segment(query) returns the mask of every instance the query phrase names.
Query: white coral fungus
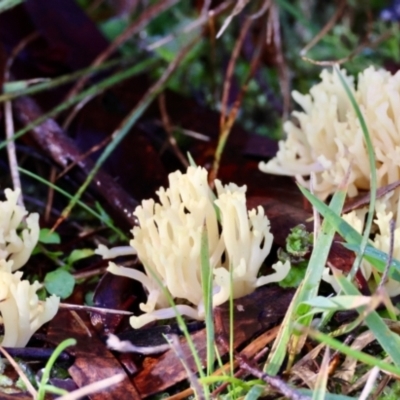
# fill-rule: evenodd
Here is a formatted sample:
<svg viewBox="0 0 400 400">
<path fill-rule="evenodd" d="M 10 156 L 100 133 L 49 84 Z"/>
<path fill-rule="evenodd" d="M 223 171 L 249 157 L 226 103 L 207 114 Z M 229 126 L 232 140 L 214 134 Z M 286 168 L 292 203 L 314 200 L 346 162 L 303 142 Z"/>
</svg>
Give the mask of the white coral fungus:
<svg viewBox="0 0 400 400">
<path fill-rule="evenodd" d="M 316 181 L 312 188 L 318 196 L 323 199 L 334 192 L 343 180 L 350 165 L 349 196 L 355 196 L 359 189 L 369 189 L 370 171 L 367 153 L 360 124 L 354 110 L 336 73 L 323 70 L 321 74 L 321 82 L 312 87 L 309 94 L 303 95 L 294 90 L 293 98 L 303 108 L 302 112 L 292 112 L 299 124 L 288 121 L 283 125 L 288 139 L 279 143 L 279 150 L 275 158 L 267 163 L 260 163 L 260 168 L 263 172 L 295 176 L 305 185 L 310 184 L 301 177 L 315 172 Z M 400 71 L 394 75 L 382 69 L 376 70 L 371 66 L 359 74 L 357 88 L 352 77 L 346 76 L 346 71 L 341 70 L 348 84 L 351 88 L 366 121 L 375 151 L 378 186 L 380 187 L 400 179 Z"/>
<path fill-rule="evenodd" d="M 40 302 L 36 293 L 41 286 L 37 281 L 31 284 L 26 280 L 21 280 L 22 272 L 11 273 L 0 270 L 0 309 L 5 331 L 3 340 L 0 344 L 5 347 L 24 347 L 27 343 L 32 335 L 45 323 L 52 319 L 57 312 L 59 304 L 59 298 L 53 295 L 47 298 L 45 302 Z"/>
<path fill-rule="evenodd" d="M 26 280 L 22 280 L 22 272 L 12 272 L 23 266 L 30 256 L 39 238 L 39 231 L 38 214 L 30 214 L 22 207 L 17 204 L 20 191 L 7 189 L 5 191 L 6 200 L 0 203 L 0 309 L 1 317 L 4 327 L 4 337 L 0 345 L 7 347 L 22 347 L 26 345 L 33 333 L 45 323 L 52 319 L 58 310 L 59 298 L 55 296 L 48 297 L 45 302 L 40 302 L 36 293 L 41 286 L 37 281 L 31 284 Z"/>
<path fill-rule="evenodd" d="M 29 215 L 25 208 L 18 205 L 17 201 L 20 194 L 19 190 L 12 191 L 11 189 L 5 189 L 6 200 L 0 203 L 0 259 L 12 261 L 12 271 L 19 269 L 26 263 L 38 241 L 39 237 L 39 225 L 38 221 L 39 217 L 37 213 L 33 213 Z"/>
<path fill-rule="evenodd" d="M 276 272 L 268 276 L 257 278 L 258 272 L 271 247 L 273 238 L 270 232 L 270 225 L 262 207 L 250 211 L 246 209 L 245 186 L 239 187 L 232 183 L 224 186 L 220 181 L 216 180 L 217 200 L 209 187 L 207 181 L 207 171 L 203 168 L 189 167 L 185 175 L 178 171 L 169 175 L 169 189 L 160 188 L 157 193 L 161 203 L 146 199 L 135 211 L 139 224 L 132 231 L 134 237 L 129 243 L 136 251 L 145 268 L 146 274 L 110 263 L 109 272 L 130 277 L 141 282 L 148 292 L 147 303 L 139 305 L 145 315 L 131 317 L 130 323 L 136 329 L 154 320 L 173 317 L 175 311 L 169 307 L 168 300 L 152 275 L 155 274 L 173 298 L 186 300 L 191 305 L 183 304 L 176 306 L 180 313 L 196 319 L 204 318 L 203 290 L 201 279 L 201 238 L 203 226 L 207 233 L 210 261 L 214 276 L 213 283 L 213 306 L 221 304 L 229 298 L 231 292 L 230 281 L 230 268 L 232 268 L 233 287 L 232 292 L 235 298 L 251 293 L 257 286 L 282 280 L 287 274 L 290 267 L 288 263 L 274 266 Z"/>
<path fill-rule="evenodd" d="M 392 205 L 390 200 L 393 201 L 392 197 L 397 197 L 398 202 L 398 194 L 391 192 L 376 202 L 374 224 L 377 230 L 375 233 L 371 242 L 374 247 L 388 254 L 390 249 L 390 240 L 391 236 L 390 229 L 390 222 L 393 217 Z M 343 215 L 343 219 L 348 223 L 356 230 L 361 233 L 364 227 L 365 216 L 367 213 L 367 208 L 362 208 Z M 371 264 L 363 260 L 360 268 L 363 275 L 370 286 L 372 293 L 380 282 L 375 280 L 382 275 Z M 393 257 L 400 260 L 400 227 L 399 212 L 397 218 L 394 233 L 394 240 Z M 400 283 L 392 279 L 388 279 L 384 286 L 388 295 L 392 297 L 400 294 Z M 339 292 L 340 287 L 334 276 L 329 274 L 329 269 L 325 268 L 323 279 L 332 285 L 336 292 Z"/>
</svg>

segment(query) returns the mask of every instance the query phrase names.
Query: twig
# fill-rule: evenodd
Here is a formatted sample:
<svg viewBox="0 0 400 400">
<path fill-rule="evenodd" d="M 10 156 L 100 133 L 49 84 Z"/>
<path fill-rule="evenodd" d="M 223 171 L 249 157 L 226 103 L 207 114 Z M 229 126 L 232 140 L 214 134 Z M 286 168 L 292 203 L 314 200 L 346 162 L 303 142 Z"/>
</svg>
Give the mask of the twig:
<svg viewBox="0 0 400 400">
<path fill-rule="evenodd" d="M 266 13 L 272 4 L 271 0 L 265 0 L 264 3 L 258 11 L 248 17 L 252 19 L 257 19 L 259 18 Z"/>
<path fill-rule="evenodd" d="M 269 23 L 272 27 L 273 36 L 274 44 L 276 51 L 276 59 L 278 70 L 279 81 L 282 94 L 283 98 L 283 120 L 287 120 L 290 108 L 290 85 L 289 70 L 285 61 L 282 48 L 281 32 L 279 16 L 279 11 L 276 2 L 272 2 L 271 9 L 269 15 Z"/>
<path fill-rule="evenodd" d="M 300 52 L 300 56 L 305 56 L 307 52 L 319 42 L 334 26 L 336 22 L 342 15 L 346 7 L 347 3 L 345 0 L 341 0 L 337 9 L 333 16 L 331 18 L 324 26 L 321 30 Z"/>
<path fill-rule="evenodd" d="M 107 309 L 98 307 L 80 305 L 74 304 L 64 303 L 60 303 L 59 308 L 63 308 L 71 310 L 86 311 L 95 312 L 103 314 L 107 314 L 128 315 L 132 315 L 133 313 L 129 311 L 111 309 Z"/>
<path fill-rule="evenodd" d="M 234 8 L 230 15 L 227 17 L 222 26 L 217 34 L 217 39 L 221 37 L 223 33 L 229 25 L 234 17 L 240 13 L 249 2 L 249 0 L 237 0 Z"/>
<path fill-rule="evenodd" d="M 64 130 L 67 130 L 76 116 L 83 107 L 87 104 L 94 98 L 102 93 L 103 92 L 97 92 L 99 93 L 89 95 L 76 104 L 72 110 L 65 119 L 61 125 Z"/>
<path fill-rule="evenodd" d="M 37 395 L 37 391 L 36 390 L 31 383 L 25 373 L 21 368 L 5 349 L 1 346 L 0 347 L 0 351 L 13 367 L 20 377 L 24 383 L 27 389 L 34 399 L 36 399 Z"/>
<path fill-rule="evenodd" d="M 183 166 L 187 168 L 189 164 L 187 160 L 179 148 L 176 140 L 173 134 L 173 130 L 169 116 L 167 110 L 165 98 L 165 94 L 161 93 L 158 97 L 158 102 L 162 120 L 163 127 L 168 136 L 167 141 L 170 147 Z"/>
<path fill-rule="evenodd" d="M 362 392 L 359 397 L 359 400 L 367 400 L 369 396 L 373 389 L 380 372 L 380 369 L 377 367 L 373 367 L 370 373 L 362 391 Z"/>
<path fill-rule="evenodd" d="M 235 356 L 239 359 L 240 365 L 241 368 L 249 372 L 256 377 L 266 382 L 273 388 L 288 398 L 294 400 L 311 400 L 311 397 L 304 395 L 293 389 L 288 385 L 280 378 L 271 376 L 263 372 L 258 368 L 251 365 L 249 361 L 242 355 Z"/>
<path fill-rule="evenodd" d="M 262 344 L 261 349 L 256 353 L 254 357 L 254 361 L 257 362 L 264 357 L 269 350 L 267 344 L 274 340 L 277 336 L 279 329 L 279 325 L 266 332 L 260 336 L 258 338 L 243 349 L 241 353 L 247 357 L 250 357 L 254 354 L 251 350 L 255 345 Z M 212 394 L 213 398 L 214 398 L 229 386 L 229 382 L 224 382 L 213 391 Z M 245 370 L 239 369 L 234 375 L 235 378 L 242 378 L 245 374 Z M 239 364 L 235 361 L 235 367 Z M 226 365 L 223 367 L 227 367 L 230 365 Z"/>
<path fill-rule="evenodd" d="M 395 236 L 395 220 L 392 218 L 389 223 L 390 235 L 389 247 L 388 258 L 384 271 L 382 275 L 381 280 L 378 286 L 378 290 L 380 290 L 386 282 L 387 282 L 390 268 L 393 261 L 394 242 Z"/>
<path fill-rule="evenodd" d="M 374 41 L 370 42 L 368 38 L 369 37 L 365 37 L 358 46 L 345 57 L 338 60 L 326 60 L 320 61 L 314 60 L 305 56 L 302 56 L 302 59 L 311 63 L 315 65 L 322 66 L 333 66 L 337 64 L 340 65 L 347 62 L 353 58 L 359 53 L 365 49 L 365 47 L 373 48 L 377 46 L 382 42 L 388 39 L 393 36 L 393 32 L 386 32 L 381 35 Z"/>
<path fill-rule="evenodd" d="M 87 336 L 92 337 L 92 334 L 89 329 L 86 325 L 82 319 L 77 313 L 75 310 L 71 310 L 70 308 L 70 312 L 72 316 L 81 328 L 86 332 Z"/>
<path fill-rule="evenodd" d="M 126 378 L 125 374 L 120 373 L 99 381 L 80 388 L 74 391 L 63 396 L 57 398 L 57 400 L 76 400 L 93 393 L 98 392 L 101 390 L 109 388 L 111 386 L 121 382 Z"/>
<path fill-rule="evenodd" d="M 92 66 L 98 66 L 112 55 L 119 47 L 133 36 L 142 30 L 148 23 L 162 12 L 176 4 L 180 0 L 161 0 L 161 1 L 151 6 L 144 12 L 140 16 L 137 20 L 136 20 L 123 32 L 93 61 Z M 77 94 L 81 90 L 88 80 L 88 77 L 82 77 L 74 86 L 67 95 L 66 100 Z"/>
<path fill-rule="evenodd" d="M 356 326 L 355 327 L 353 331 L 354 332 L 349 333 L 343 342 L 343 344 L 348 345 L 355 340 L 356 337 L 359 333 L 361 327 L 361 323 L 362 323 L 360 320 L 360 324 Z M 330 358 L 330 362 L 331 362 L 342 353 L 339 352 L 341 351 L 335 350 L 331 357 Z"/>
<path fill-rule="evenodd" d="M 113 148 L 118 145 L 152 102 L 162 91 L 169 79 L 192 48 L 199 40 L 201 36 L 196 36 L 192 41 L 181 50 L 171 64 L 167 68 L 159 80 L 150 87 L 140 101 L 139 101 L 111 135 L 111 142 L 100 156 L 85 180 L 78 190 L 74 197 L 63 211 L 62 216 L 56 222 L 52 229 L 55 230 L 65 219 L 69 214 L 86 189 L 99 171 L 102 165 L 108 157 Z"/>
<path fill-rule="evenodd" d="M 53 187 L 49 186 L 48 191 L 46 205 L 45 207 L 44 220 L 47 224 L 48 223 L 50 219 L 54 197 L 54 192 L 55 192 Z M 50 170 L 50 174 L 49 181 L 53 184 L 55 183 L 57 171 L 55 167 L 51 165 Z"/>
<path fill-rule="evenodd" d="M 246 18 L 245 22 L 242 27 L 234 48 L 231 55 L 227 69 L 226 74 L 224 81 L 223 91 L 221 103 L 220 128 L 221 132 L 226 124 L 227 116 L 227 111 L 229 96 L 230 91 L 232 83 L 235 66 L 238 58 L 246 36 L 251 25 L 254 20 L 250 18 Z"/>
<path fill-rule="evenodd" d="M 175 32 L 168 35 L 147 46 L 144 50 L 152 51 L 159 47 L 163 46 L 176 38 L 182 34 L 186 34 L 206 24 L 208 21 L 213 19 L 218 16 L 224 12 L 233 4 L 233 0 L 227 0 L 219 5 L 217 8 L 211 10 L 205 15 L 203 15 L 199 18 L 181 29 L 179 29 Z"/>
<path fill-rule="evenodd" d="M 209 9 L 211 5 L 212 0 L 204 0 L 203 6 L 201 11 L 201 15 L 204 16 L 208 15 Z"/>
<path fill-rule="evenodd" d="M 377 400 L 381 395 L 384 389 L 388 386 L 390 381 L 392 378 L 393 377 L 389 375 L 385 375 L 379 383 L 379 384 L 374 393 L 371 395 L 370 400 Z"/>
<path fill-rule="evenodd" d="M 10 170 L 12 180 L 14 189 L 19 189 L 21 193 L 17 201 L 20 206 L 24 207 L 24 204 L 20 177 L 18 169 L 18 162 L 16 152 L 15 141 L 13 140 L 14 132 L 14 125 L 12 109 L 12 105 L 10 101 L 6 101 L 4 104 L 5 124 L 6 139 L 8 140 L 7 145 L 7 151 Z M 33 40 L 37 38 L 39 34 L 35 33 L 28 36 L 21 40 L 13 50 L 9 58 L 6 63 L 4 71 L 4 83 L 8 82 L 10 78 L 10 70 L 13 63 L 18 54 Z"/>
<path fill-rule="evenodd" d="M 63 171 L 58 174 L 57 179 L 57 180 L 64 176 L 66 174 L 74 167 L 85 160 L 89 156 L 97 151 L 101 150 L 103 148 L 109 143 L 111 139 L 110 137 L 106 137 L 105 139 L 91 147 L 91 148 L 71 162 L 67 167 L 63 169 Z"/>
<path fill-rule="evenodd" d="M 224 84 L 224 92 L 222 97 L 222 101 L 220 121 L 220 131 L 212 169 L 209 175 L 209 182 L 212 187 L 214 181 L 217 176 L 223 151 L 227 140 L 240 108 L 241 103 L 247 91 L 250 80 L 254 75 L 258 67 L 262 53 L 263 41 L 263 35 L 260 33 L 258 43 L 250 64 L 250 70 L 233 104 L 228 116 L 226 116 L 226 111 L 231 79 L 233 73 L 233 69 L 241 47 L 243 46 L 243 42 L 251 24 L 254 20 L 250 18 L 247 18 L 241 32 L 236 44 L 229 63 Z"/>
<path fill-rule="evenodd" d="M 166 335 L 166 338 L 169 344 L 176 354 L 181 363 L 186 371 L 188 379 L 196 395 L 196 399 L 200 400 L 205 399 L 205 397 L 203 389 L 199 383 L 198 379 L 194 373 L 191 370 L 188 364 L 185 356 L 183 352 L 177 335 Z"/>
<path fill-rule="evenodd" d="M 16 154 L 16 150 L 15 141 L 13 140 L 14 132 L 14 126 L 11 101 L 4 102 L 5 124 L 6 137 L 9 141 L 7 144 L 7 151 L 10 170 L 12 180 L 14 189 L 20 189 L 20 195 L 17 201 L 20 206 L 24 207 L 24 203 L 23 198 L 21 182 L 19 173 L 18 168 L 18 162 Z"/>
</svg>

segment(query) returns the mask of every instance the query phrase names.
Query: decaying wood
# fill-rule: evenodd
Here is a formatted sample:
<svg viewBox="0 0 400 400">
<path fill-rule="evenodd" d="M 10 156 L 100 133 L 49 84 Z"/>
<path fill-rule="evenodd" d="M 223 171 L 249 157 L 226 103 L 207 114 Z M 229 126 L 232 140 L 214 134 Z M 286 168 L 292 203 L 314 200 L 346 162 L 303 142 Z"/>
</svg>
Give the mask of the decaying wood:
<svg viewBox="0 0 400 400">
<path fill-rule="evenodd" d="M 234 345 L 236 349 L 254 336 L 262 333 L 278 323 L 283 317 L 294 294 L 294 290 L 286 290 L 276 286 L 266 286 L 260 288 L 248 296 L 235 300 L 234 327 L 235 336 Z M 170 350 L 158 357 L 146 357 L 143 362 L 143 369 L 132 379 L 142 397 L 146 397 L 165 389 L 187 378 L 183 367 L 173 351 Z M 206 334 L 204 329 L 193 334 L 192 339 L 198 351 L 201 360 L 205 363 L 206 355 Z M 224 332 L 229 332 L 229 305 L 225 304 L 219 308 L 224 326 L 222 328 Z M 182 337 L 182 349 L 187 358 L 189 366 L 194 369 L 195 365 L 187 344 Z M 226 353 L 224 346 L 217 345 L 221 355 Z M 216 335 L 221 334 L 221 328 L 216 327 Z"/>
<path fill-rule="evenodd" d="M 68 371 L 76 384 L 80 387 L 93 383 L 120 373 L 126 374 L 121 365 L 111 352 L 107 348 L 104 344 L 93 331 L 91 337 L 88 336 L 86 330 L 81 327 L 71 316 L 69 312 L 65 310 L 59 310 L 57 315 L 50 323 L 47 338 L 51 343 L 58 344 L 62 341 L 71 337 L 77 339 L 77 345 L 67 349 L 70 354 L 75 357 L 75 361 Z M 92 394 L 88 397 L 92 400 L 135 399 L 139 400 L 141 397 L 133 385 L 129 383 L 129 379 L 125 379 L 124 381 L 98 393 Z M 87 326 L 90 325 L 86 317 Z M 80 316 L 85 316 L 82 312 Z"/>
<path fill-rule="evenodd" d="M 84 180 L 93 167 L 94 163 L 88 158 L 82 159 L 82 153 L 71 138 L 67 136 L 55 120 L 49 119 L 40 125 L 32 129 L 31 134 L 32 137 L 42 151 L 46 153 L 58 166 L 65 167 L 75 161 L 83 174 L 77 179 Z M 132 214 L 138 203 L 130 196 L 116 183 L 112 177 L 103 171 L 99 171 L 97 174 L 91 187 L 101 197 L 102 204 L 107 205 L 110 213 L 120 222 L 124 225 L 131 227 L 134 223 L 134 218 Z M 22 124 L 27 125 L 43 115 L 39 107 L 33 99 L 26 97 L 22 97 L 14 101 L 15 113 L 17 117 Z"/>
</svg>

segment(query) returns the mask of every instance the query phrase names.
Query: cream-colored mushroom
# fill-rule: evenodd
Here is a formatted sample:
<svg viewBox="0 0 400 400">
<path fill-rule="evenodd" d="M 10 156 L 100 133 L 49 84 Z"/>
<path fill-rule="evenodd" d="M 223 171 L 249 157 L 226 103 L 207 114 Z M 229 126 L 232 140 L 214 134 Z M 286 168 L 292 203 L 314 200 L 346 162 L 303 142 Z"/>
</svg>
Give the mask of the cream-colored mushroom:
<svg viewBox="0 0 400 400">
<path fill-rule="evenodd" d="M 130 321 L 133 327 L 138 328 L 154 320 L 173 317 L 175 312 L 169 305 L 168 300 L 157 281 L 161 282 L 172 298 L 185 301 L 190 304 L 178 304 L 177 309 L 183 315 L 196 319 L 204 319 L 203 288 L 201 277 L 201 240 L 203 228 L 207 233 L 210 265 L 213 271 L 213 306 L 219 305 L 228 300 L 231 294 L 235 298 L 243 296 L 253 291 L 259 285 L 284 279 L 289 270 L 289 264 L 276 266 L 279 271 L 267 277 L 257 278 L 260 267 L 270 251 L 273 239 L 268 220 L 260 206 L 257 210 L 246 211 L 246 186 L 240 187 L 234 184 L 224 185 L 216 180 L 217 199 L 207 184 L 207 172 L 204 168 L 189 167 L 186 174 L 176 172 L 169 175 L 169 188 L 157 191 L 161 203 L 146 199 L 134 212 L 140 224 L 132 229 L 133 237 L 130 243 L 137 253 L 145 268 L 145 274 L 110 263 L 109 272 L 130 277 L 141 282 L 148 293 L 147 302 L 139 306 L 145 314 L 132 317 Z M 232 271 L 232 289 L 230 275 Z"/>
<path fill-rule="evenodd" d="M 4 327 L 4 337 L 1 345 L 5 347 L 24 347 L 28 342 L 32 335 L 45 323 L 52 319 L 57 312 L 59 304 L 59 298 L 53 295 L 48 298 L 43 302 L 39 300 L 36 292 L 41 286 L 37 281 L 31 284 L 26 280 L 21 280 L 22 272 L 9 273 L 11 272 L 0 271 L 0 311 Z"/>
<path fill-rule="evenodd" d="M 39 237 L 39 217 L 37 213 L 33 213 L 27 216 L 28 212 L 16 203 L 20 194 L 19 190 L 12 191 L 10 188 L 4 191 L 7 200 L 0 202 L 0 259 L 8 260 L 13 262 L 12 269 L 14 271 L 20 268 L 26 263 L 38 241 Z"/>
<path fill-rule="evenodd" d="M 361 127 L 358 118 L 342 85 L 337 74 L 326 69 L 321 72 L 321 81 L 312 87 L 309 94 L 303 95 L 295 91 L 293 97 L 303 110 L 292 112 L 296 122 L 288 121 L 283 125 L 287 138 L 279 143 L 279 150 L 275 158 L 266 163 L 260 163 L 259 167 L 263 172 L 296 176 L 301 184 L 308 186 L 310 182 L 304 178 L 314 172 L 316 177 L 313 190 L 322 200 L 334 192 L 343 180 L 350 166 L 348 195 L 355 196 L 360 189 L 370 189 L 370 170 L 367 152 Z M 400 106 L 400 71 L 393 75 L 388 71 L 370 67 L 359 74 L 356 87 L 353 78 L 346 75 L 346 71 L 341 70 L 353 93 L 367 124 L 375 152 L 379 188 L 400 179 L 400 115 L 398 111 Z"/>
</svg>

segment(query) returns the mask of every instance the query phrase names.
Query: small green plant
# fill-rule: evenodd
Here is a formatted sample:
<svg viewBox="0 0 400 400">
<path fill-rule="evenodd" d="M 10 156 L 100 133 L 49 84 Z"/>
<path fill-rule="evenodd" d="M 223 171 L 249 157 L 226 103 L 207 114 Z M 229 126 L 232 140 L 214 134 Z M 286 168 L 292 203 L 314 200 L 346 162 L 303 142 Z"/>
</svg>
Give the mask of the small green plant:
<svg viewBox="0 0 400 400">
<path fill-rule="evenodd" d="M 285 250 L 281 249 L 278 250 L 278 258 L 282 263 L 289 262 L 291 266 L 289 273 L 279 284 L 282 287 L 298 287 L 304 278 L 308 264 L 308 259 L 305 257 L 309 254 L 313 244 L 313 237 L 312 233 L 308 232 L 303 224 L 300 224 L 292 229 L 286 240 L 286 245 Z"/>
<path fill-rule="evenodd" d="M 41 380 L 39 384 L 38 392 L 37 396 L 37 400 L 45 400 L 45 393 L 52 393 L 58 395 L 64 395 L 68 393 L 66 390 L 47 384 L 50 378 L 51 371 L 56 361 L 59 356 L 67 347 L 76 345 L 76 339 L 66 339 L 58 345 L 49 359 L 43 371 Z"/>
</svg>

